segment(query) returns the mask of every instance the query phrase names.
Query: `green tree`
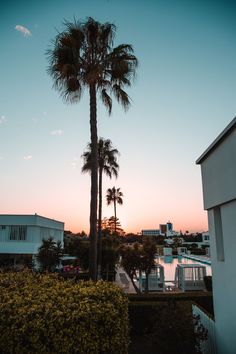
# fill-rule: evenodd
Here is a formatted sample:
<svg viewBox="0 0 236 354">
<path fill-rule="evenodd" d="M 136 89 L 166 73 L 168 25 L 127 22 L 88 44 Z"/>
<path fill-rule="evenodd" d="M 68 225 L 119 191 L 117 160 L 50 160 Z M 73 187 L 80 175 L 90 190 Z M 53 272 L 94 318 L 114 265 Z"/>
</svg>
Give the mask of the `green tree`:
<svg viewBox="0 0 236 354">
<path fill-rule="evenodd" d="M 63 249 L 60 241 L 54 241 L 52 237 L 48 239 L 43 241 L 42 245 L 39 247 L 37 257 L 36 255 L 37 260 L 40 264 L 41 269 L 44 271 L 52 271 L 56 268 L 55 267 L 60 265 L 61 260 L 63 256 Z"/>
<path fill-rule="evenodd" d="M 114 231 L 116 232 L 116 223 L 117 219 L 116 214 L 116 204 L 118 204 L 122 205 L 123 203 L 123 198 L 122 200 L 123 194 L 120 190 L 120 188 L 117 188 L 117 190 L 114 186 L 113 188 L 109 188 L 107 191 L 106 200 L 107 198 L 107 203 L 109 206 L 112 202 L 114 205 L 114 213 L 115 227 Z"/>
<path fill-rule="evenodd" d="M 48 50 L 49 66 L 48 70 L 54 81 L 54 87 L 59 91 L 66 102 L 74 103 L 79 101 L 83 90 L 88 88 L 90 100 L 90 125 L 91 147 L 91 187 L 90 210 L 90 277 L 95 281 L 97 277 L 97 213 L 98 171 L 97 120 L 97 97 L 99 93 L 101 98 L 110 115 L 112 108 L 112 101 L 111 94 L 113 94 L 118 101 L 126 110 L 130 104 L 130 100 L 128 95 L 124 90 L 125 86 L 131 86 L 131 80 L 135 73 L 137 65 L 137 59 L 134 55 L 132 46 L 127 44 L 122 44 L 113 48 L 113 43 L 116 29 L 114 25 L 109 23 L 102 24 L 90 17 L 83 23 L 75 20 L 73 23 L 65 22 L 65 30 L 57 35 L 53 43 L 53 48 Z"/>
<path fill-rule="evenodd" d="M 141 247 L 142 247 L 138 242 L 134 243 L 133 247 L 126 246 L 124 245 L 120 247 L 121 261 L 121 265 L 129 276 L 134 287 L 137 292 L 140 293 L 140 290 L 135 281 L 137 278 L 137 274 L 140 269 L 141 255 Z"/>
<path fill-rule="evenodd" d="M 117 160 L 118 150 L 113 148 L 111 140 L 107 139 L 100 138 L 98 142 L 98 188 L 99 192 L 98 194 L 99 198 L 98 207 L 98 273 L 102 272 L 101 271 L 101 255 L 102 239 L 101 241 L 102 236 L 101 232 L 102 226 L 102 181 L 103 173 L 110 178 L 114 175 L 117 179 L 119 166 Z M 91 172 L 92 166 L 91 162 L 92 158 L 91 151 L 92 147 L 90 142 L 87 147 L 87 151 L 84 152 L 82 156 L 84 161 L 84 164 L 82 168 L 82 172 Z"/>
<path fill-rule="evenodd" d="M 148 238 L 146 238 L 143 243 L 140 254 L 140 270 L 145 272 L 145 292 L 148 292 L 148 283 L 149 275 L 151 272 L 151 270 L 155 268 L 155 255 L 157 251 L 156 245 Z"/>
</svg>

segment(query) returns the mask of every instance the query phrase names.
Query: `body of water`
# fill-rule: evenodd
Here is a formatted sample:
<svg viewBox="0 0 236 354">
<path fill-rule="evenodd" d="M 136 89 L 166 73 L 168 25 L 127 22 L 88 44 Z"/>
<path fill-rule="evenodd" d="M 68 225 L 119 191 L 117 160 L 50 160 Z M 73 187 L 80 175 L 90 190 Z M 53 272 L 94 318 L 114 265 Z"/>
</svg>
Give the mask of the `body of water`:
<svg viewBox="0 0 236 354">
<path fill-rule="evenodd" d="M 175 278 L 175 271 L 177 264 L 200 264 L 206 267 L 206 274 L 208 275 L 212 275 L 211 266 L 207 264 L 205 264 L 201 262 L 185 258 L 184 256 L 165 256 L 161 257 L 157 257 L 156 262 L 164 266 L 165 281 L 173 281 Z"/>
</svg>

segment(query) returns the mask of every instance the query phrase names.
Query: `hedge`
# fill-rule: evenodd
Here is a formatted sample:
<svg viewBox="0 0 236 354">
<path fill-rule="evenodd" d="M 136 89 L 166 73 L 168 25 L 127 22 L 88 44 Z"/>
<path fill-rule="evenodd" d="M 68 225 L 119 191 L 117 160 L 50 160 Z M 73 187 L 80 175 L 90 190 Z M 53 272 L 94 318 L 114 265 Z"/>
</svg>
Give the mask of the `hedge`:
<svg viewBox="0 0 236 354">
<path fill-rule="evenodd" d="M 131 337 L 130 354 L 180 354 L 185 353 L 192 354 L 196 354 L 195 347 L 196 343 L 194 333 L 192 314 L 192 301 L 174 301 L 170 302 L 164 301 L 159 301 L 157 302 L 140 302 L 130 303 L 129 310 L 129 314 L 131 330 Z"/>
<path fill-rule="evenodd" d="M 72 280 L 64 280 L 55 274 L 49 275 L 43 275 L 26 272 L 19 273 L 6 273 L 0 274 L 0 352 L 5 354 L 12 353 L 18 354 L 33 353 L 52 354 L 61 353 L 98 354 L 127 353 L 129 341 L 128 336 L 128 299 L 121 289 L 113 284 L 101 281 L 95 282 L 83 282 L 77 283 Z"/>
</svg>

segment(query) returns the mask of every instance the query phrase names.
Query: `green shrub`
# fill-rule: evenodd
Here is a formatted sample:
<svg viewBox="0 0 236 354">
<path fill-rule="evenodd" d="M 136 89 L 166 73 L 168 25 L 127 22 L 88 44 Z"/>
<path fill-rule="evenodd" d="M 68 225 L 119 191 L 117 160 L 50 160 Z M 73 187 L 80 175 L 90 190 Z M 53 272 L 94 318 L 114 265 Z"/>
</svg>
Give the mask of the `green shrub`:
<svg viewBox="0 0 236 354">
<path fill-rule="evenodd" d="M 129 309 L 129 313 L 131 329 L 131 337 L 130 354 L 180 354 L 184 353 L 193 354 L 195 353 L 195 341 L 192 314 L 192 303 L 189 301 L 160 301 L 155 303 L 146 302 L 142 302 L 130 303 Z"/>
<path fill-rule="evenodd" d="M 31 353 L 53 354 L 60 353 L 98 354 L 103 353 L 127 353 L 128 342 L 128 301 L 126 296 L 120 288 L 112 284 L 101 281 L 95 283 L 91 282 L 76 283 L 72 280 L 64 280 L 56 275 L 43 275 L 24 272 L 20 273 L 10 273 L 0 274 L 0 352 L 5 354 L 12 353 L 18 354 Z"/>
</svg>

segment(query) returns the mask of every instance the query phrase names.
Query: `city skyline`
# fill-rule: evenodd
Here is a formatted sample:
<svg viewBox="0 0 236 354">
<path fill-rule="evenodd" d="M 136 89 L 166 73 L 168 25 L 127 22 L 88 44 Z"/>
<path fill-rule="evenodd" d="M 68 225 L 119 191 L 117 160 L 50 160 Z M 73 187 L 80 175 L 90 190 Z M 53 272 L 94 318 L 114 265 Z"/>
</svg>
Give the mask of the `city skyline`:
<svg viewBox="0 0 236 354">
<path fill-rule="evenodd" d="M 200 168 L 194 164 L 197 159 L 235 115 L 236 50 L 235 37 L 235 5 L 233 1 L 173 1 L 131 1 L 94 0 L 88 1 L 62 0 L 47 2 L 11 1 L 1 6 L 1 37 L 2 49 L 0 73 L 1 77 L 0 90 L 0 126 L 1 214 L 36 214 L 65 222 L 65 229 L 76 232 L 89 230 L 90 176 L 81 172 L 83 161 L 81 157 L 90 138 L 89 125 L 89 101 L 86 92 L 78 105 L 65 105 L 57 91 L 52 89 L 52 81 L 47 72 L 48 63 L 45 54 L 57 32 L 63 30 L 63 19 L 71 20 L 75 17 L 82 20 L 90 16 L 101 22 L 113 22 L 118 29 L 114 45 L 125 43 L 132 44 L 139 63 L 136 79 L 128 92 L 132 100 L 131 108 L 125 113 L 115 102 L 111 118 L 98 102 L 98 135 L 110 140 L 120 153 L 119 161 L 120 169 L 118 180 L 104 177 L 103 195 L 112 186 L 120 187 L 124 195 L 124 206 L 117 206 L 117 215 L 125 232 L 139 232 L 143 229 L 155 229 L 157 225 L 171 220 L 176 231 L 204 231 L 208 230 L 206 213 L 203 208 Z M 103 216 L 108 218 L 113 215 L 113 206 L 107 206 L 104 197 Z"/>
</svg>

